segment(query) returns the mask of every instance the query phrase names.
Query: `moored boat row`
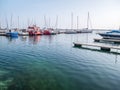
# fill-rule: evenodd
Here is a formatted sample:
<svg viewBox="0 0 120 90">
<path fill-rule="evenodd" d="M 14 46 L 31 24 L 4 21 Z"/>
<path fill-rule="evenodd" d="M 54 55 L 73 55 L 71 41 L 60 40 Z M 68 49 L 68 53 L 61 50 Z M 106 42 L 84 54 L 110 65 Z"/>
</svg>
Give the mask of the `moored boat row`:
<svg viewBox="0 0 120 90">
<path fill-rule="evenodd" d="M 41 28 L 35 25 L 32 26 L 28 26 L 28 28 L 27 29 L 23 29 L 17 30 L 19 29 L 13 29 L 7 30 L 4 32 L 0 33 L 1 36 L 6 36 L 13 37 L 17 37 L 18 35 L 21 36 L 28 36 L 41 35 L 56 35 L 57 33 L 58 32 L 51 28 L 41 29 L 39 29 Z"/>
</svg>

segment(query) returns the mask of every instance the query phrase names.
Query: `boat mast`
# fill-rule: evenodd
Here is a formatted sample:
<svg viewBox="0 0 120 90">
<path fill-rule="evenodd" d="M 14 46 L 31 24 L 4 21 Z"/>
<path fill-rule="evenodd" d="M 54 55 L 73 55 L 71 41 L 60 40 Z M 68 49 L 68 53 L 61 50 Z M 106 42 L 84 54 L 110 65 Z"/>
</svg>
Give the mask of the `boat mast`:
<svg viewBox="0 0 120 90">
<path fill-rule="evenodd" d="M 73 13 L 71 13 L 71 31 L 73 28 Z"/>
<path fill-rule="evenodd" d="M 19 28 L 19 15 L 18 17 L 18 30 Z"/>
<path fill-rule="evenodd" d="M 7 27 L 6 26 L 7 30 L 9 28 L 8 25 L 8 21 L 6 16 L 6 21 L 5 19 Z"/>
<path fill-rule="evenodd" d="M 88 11 L 87 23 L 87 29 L 89 29 L 89 13 Z"/>
<path fill-rule="evenodd" d="M 36 24 L 36 20 L 34 16 L 34 25 L 38 26 Z"/>
<path fill-rule="evenodd" d="M 56 16 L 56 24 L 55 25 L 57 31 L 58 23 L 58 16 Z"/>
<path fill-rule="evenodd" d="M 27 23 L 29 28 L 30 22 L 29 24 L 30 21 L 28 17 Z"/>
<path fill-rule="evenodd" d="M 11 15 L 11 19 L 10 28 L 12 28 L 12 13 Z"/>
<path fill-rule="evenodd" d="M 44 20 L 45 28 L 47 26 L 46 23 L 46 16 L 44 14 Z"/>
<path fill-rule="evenodd" d="M 77 31 L 79 27 L 78 28 L 79 22 L 79 17 L 77 15 Z"/>
<path fill-rule="evenodd" d="M 0 30 L 1 28 L 1 19 L 0 21 Z"/>
<path fill-rule="evenodd" d="M 49 29 L 51 26 L 50 27 L 51 20 L 49 16 L 49 18 Z"/>
<path fill-rule="evenodd" d="M 30 25 L 33 25 L 33 17 L 30 21 Z"/>
</svg>

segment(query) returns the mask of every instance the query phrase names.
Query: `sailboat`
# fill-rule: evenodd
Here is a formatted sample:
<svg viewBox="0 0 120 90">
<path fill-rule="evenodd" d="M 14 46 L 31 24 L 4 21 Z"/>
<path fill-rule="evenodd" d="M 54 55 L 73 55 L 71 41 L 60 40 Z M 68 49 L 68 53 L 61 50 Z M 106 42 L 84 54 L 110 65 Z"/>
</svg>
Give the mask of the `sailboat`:
<svg viewBox="0 0 120 90">
<path fill-rule="evenodd" d="M 84 28 L 78 32 L 81 33 L 92 33 L 92 31 L 93 30 L 89 29 L 89 24 L 90 20 L 89 11 L 88 13 L 87 24 L 87 28 Z"/>
<path fill-rule="evenodd" d="M 46 28 L 47 24 L 46 23 L 46 17 L 44 16 L 45 23 L 45 27 L 43 29 L 43 35 L 56 35 L 57 33 L 52 27 L 51 29 L 50 22 L 50 17 L 49 20 L 49 28 Z"/>
<path fill-rule="evenodd" d="M 75 34 L 78 33 L 74 30 L 73 29 L 73 13 L 71 13 L 71 29 L 66 29 L 65 34 Z"/>
<path fill-rule="evenodd" d="M 18 25 L 19 33 L 18 31 L 19 36 L 28 36 L 29 34 L 26 29 L 19 29 L 19 15 L 18 17 Z"/>
<path fill-rule="evenodd" d="M 8 29 L 6 33 L 6 36 L 11 37 L 18 37 L 18 34 L 17 29 L 12 29 L 12 14 L 11 17 L 11 29 Z"/>
<path fill-rule="evenodd" d="M 0 23 L 0 36 L 5 36 L 6 35 L 5 33 L 6 27 L 4 30 L 1 26 L 1 20 Z"/>
</svg>

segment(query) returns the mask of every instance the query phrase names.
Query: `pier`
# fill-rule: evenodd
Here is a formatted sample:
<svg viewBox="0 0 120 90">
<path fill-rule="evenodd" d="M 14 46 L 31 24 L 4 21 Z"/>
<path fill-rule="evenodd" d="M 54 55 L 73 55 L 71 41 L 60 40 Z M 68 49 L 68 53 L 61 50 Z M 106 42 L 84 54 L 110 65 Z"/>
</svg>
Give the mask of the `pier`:
<svg viewBox="0 0 120 90">
<path fill-rule="evenodd" d="M 0 36 L 6 36 L 6 33 L 0 33 Z"/>
<path fill-rule="evenodd" d="M 113 49 L 120 50 L 120 47 L 118 46 L 113 46 L 107 45 L 103 45 L 91 43 L 83 43 L 77 42 L 73 42 L 74 46 L 77 47 L 90 46 L 95 47 L 99 47 L 101 49 L 99 50 L 107 51 L 111 51 L 111 49 Z"/>
</svg>

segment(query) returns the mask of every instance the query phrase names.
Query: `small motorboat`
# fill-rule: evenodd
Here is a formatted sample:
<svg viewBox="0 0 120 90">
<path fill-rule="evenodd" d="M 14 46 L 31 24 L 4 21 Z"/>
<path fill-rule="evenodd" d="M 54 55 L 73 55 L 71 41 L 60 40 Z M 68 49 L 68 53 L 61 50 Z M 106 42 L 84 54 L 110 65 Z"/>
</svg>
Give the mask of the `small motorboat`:
<svg viewBox="0 0 120 90">
<path fill-rule="evenodd" d="M 41 32 L 40 27 L 38 27 L 35 25 L 31 26 L 28 27 L 28 32 L 30 36 L 37 35 L 42 35 L 42 30 Z"/>
<path fill-rule="evenodd" d="M 17 33 L 21 36 L 28 36 L 29 34 L 26 29 L 22 29 Z"/>
<path fill-rule="evenodd" d="M 11 37 L 18 37 L 18 32 L 15 30 L 8 30 L 10 31 L 6 32 L 6 36 Z"/>
<path fill-rule="evenodd" d="M 113 30 L 108 32 L 102 33 L 97 33 L 105 39 L 120 39 L 120 30 Z"/>
<path fill-rule="evenodd" d="M 45 29 L 43 31 L 44 36 L 45 35 L 56 35 L 58 33 L 53 30 L 55 29 L 49 28 Z"/>
</svg>

